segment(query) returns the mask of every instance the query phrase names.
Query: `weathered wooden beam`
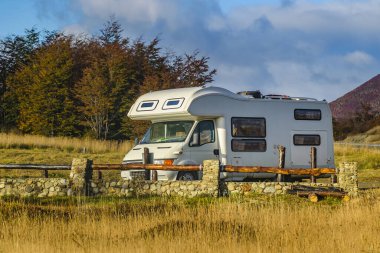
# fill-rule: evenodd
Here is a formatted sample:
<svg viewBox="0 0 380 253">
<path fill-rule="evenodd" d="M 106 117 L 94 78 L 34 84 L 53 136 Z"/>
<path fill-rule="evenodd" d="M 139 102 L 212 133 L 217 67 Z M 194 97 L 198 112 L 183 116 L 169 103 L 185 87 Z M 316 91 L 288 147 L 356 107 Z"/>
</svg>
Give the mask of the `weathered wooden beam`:
<svg viewBox="0 0 380 253">
<path fill-rule="evenodd" d="M 28 164 L 0 164 L 0 169 L 11 170 L 17 170 L 15 169 L 24 170 L 69 170 L 71 169 L 71 165 L 46 165 Z"/>
<path fill-rule="evenodd" d="M 318 202 L 319 200 L 318 195 L 314 193 L 311 193 L 307 195 L 309 200 L 314 203 Z"/>
<path fill-rule="evenodd" d="M 279 145 L 278 147 L 279 155 L 279 168 L 283 169 L 285 166 L 285 154 L 286 148 L 283 146 Z M 283 174 L 277 174 L 277 182 L 280 182 L 284 181 L 284 177 Z"/>
<path fill-rule="evenodd" d="M 311 147 L 310 150 L 310 157 L 311 163 L 310 161 L 311 167 L 312 169 L 317 168 L 317 151 L 316 147 Z M 310 179 L 312 183 L 316 183 L 316 179 L 314 175 L 311 175 Z"/>
<path fill-rule="evenodd" d="M 44 178 L 48 178 L 48 170 L 44 169 L 46 170 L 43 170 L 43 174 Z"/>
<path fill-rule="evenodd" d="M 152 181 L 154 182 L 158 180 L 158 175 L 157 170 L 152 170 Z"/>
<path fill-rule="evenodd" d="M 307 197 L 312 194 L 313 194 L 324 197 L 328 196 L 339 197 L 343 197 L 347 195 L 348 194 L 344 192 L 328 191 L 306 191 L 292 190 L 288 190 L 287 193 L 290 194 L 295 194 L 299 196 L 303 196 Z"/>
<path fill-rule="evenodd" d="M 273 167 L 251 166 L 237 166 L 227 165 L 225 166 L 224 167 L 224 171 L 227 172 L 231 172 L 252 173 L 270 173 L 288 175 L 310 175 L 319 176 L 322 174 L 334 174 L 336 169 L 332 168 L 315 168 L 311 169 L 307 168 L 283 168 Z"/>
<path fill-rule="evenodd" d="M 344 193 L 344 191 L 343 189 L 330 186 L 316 186 L 298 185 L 292 185 L 290 190 L 297 191 L 310 191 L 315 192 L 319 191 L 324 192 L 337 192 Z"/>
<path fill-rule="evenodd" d="M 174 165 L 152 164 L 93 164 L 92 167 L 93 170 L 133 170 L 137 169 L 152 170 L 159 170 L 178 171 L 198 171 L 202 170 L 202 166 L 200 165 Z"/>
<path fill-rule="evenodd" d="M 149 150 L 146 146 L 143 150 L 144 150 L 143 155 L 143 164 L 151 164 L 152 162 L 151 160 L 150 162 Z M 146 180 L 150 180 L 150 170 L 145 169 L 145 174 L 144 179 Z"/>
<path fill-rule="evenodd" d="M 258 173 L 258 172 L 279 174 L 286 175 L 311 175 L 318 176 L 322 174 L 334 174 L 336 169 L 332 168 L 316 168 L 312 169 L 304 168 L 283 168 L 273 167 L 251 166 L 240 166 L 224 165 L 224 171 L 227 172 Z M 202 170 L 202 165 L 174 165 L 152 164 L 93 164 L 92 166 L 93 170 L 130 170 L 135 169 L 158 170 L 181 171 L 198 171 Z M 19 169 L 22 170 L 70 170 L 72 165 L 43 165 L 21 164 L 0 164 L 0 169 L 13 170 Z"/>
</svg>

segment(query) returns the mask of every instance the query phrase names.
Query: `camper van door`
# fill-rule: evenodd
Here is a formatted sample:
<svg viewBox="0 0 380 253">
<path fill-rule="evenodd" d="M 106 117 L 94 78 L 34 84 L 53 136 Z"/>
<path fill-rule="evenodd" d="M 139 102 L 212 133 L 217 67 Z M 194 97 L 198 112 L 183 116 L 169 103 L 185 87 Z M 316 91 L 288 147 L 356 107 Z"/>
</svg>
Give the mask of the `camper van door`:
<svg viewBox="0 0 380 253">
<path fill-rule="evenodd" d="M 205 160 L 211 159 L 215 159 L 214 150 L 218 148 L 218 142 L 216 137 L 215 124 L 213 120 L 204 120 L 199 122 L 194 130 L 190 139 L 189 144 L 186 151 L 190 153 L 191 160 L 197 162 L 195 163 L 200 164 Z"/>
<path fill-rule="evenodd" d="M 291 131 L 291 160 L 292 166 L 301 167 L 310 167 L 311 163 L 310 153 L 311 147 L 316 147 L 317 151 L 317 167 L 323 166 L 327 165 L 327 131 Z"/>
</svg>

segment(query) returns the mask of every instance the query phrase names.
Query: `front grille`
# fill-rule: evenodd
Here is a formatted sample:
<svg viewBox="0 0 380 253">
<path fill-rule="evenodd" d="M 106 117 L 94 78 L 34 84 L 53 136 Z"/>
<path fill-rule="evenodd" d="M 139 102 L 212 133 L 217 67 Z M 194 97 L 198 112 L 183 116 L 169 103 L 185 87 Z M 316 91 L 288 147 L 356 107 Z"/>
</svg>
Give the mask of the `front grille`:
<svg viewBox="0 0 380 253">
<path fill-rule="evenodd" d="M 131 171 L 130 174 L 131 178 L 135 180 L 144 180 L 145 178 L 145 171 Z"/>
</svg>

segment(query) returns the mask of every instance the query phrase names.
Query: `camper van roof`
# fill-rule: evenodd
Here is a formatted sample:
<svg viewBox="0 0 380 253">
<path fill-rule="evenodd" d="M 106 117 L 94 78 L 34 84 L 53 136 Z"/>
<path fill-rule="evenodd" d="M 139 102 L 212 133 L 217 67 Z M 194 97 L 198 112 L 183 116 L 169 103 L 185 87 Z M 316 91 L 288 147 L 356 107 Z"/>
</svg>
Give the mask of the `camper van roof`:
<svg viewBox="0 0 380 253">
<path fill-rule="evenodd" d="M 158 91 L 152 91 L 141 96 L 139 99 L 147 100 L 160 98 L 164 99 L 165 98 L 169 99 L 170 98 L 176 98 L 181 97 L 186 99 L 195 97 L 200 96 L 212 94 L 221 94 L 223 95 L 232 97 L 236 99 L 242 98 L 241 96 L 234 93 L 226 89 L 219 87 L 215 87 L 209 86 L 211 87 L 194 87 L 184 88 L 170 89 Z"/>
<path fill-rule="evenodd" d="M 189 112 L 190 105 L 199 98 L 205 96 L 213 96 L 211 95 L 222 96 L 235 100 L 246 101 L 252 100 L 261 101 L 268 101 L 269 97 L 261 99 L 256 99 L 234 93 L 226 89 L 218 87 L 209 87 L 195 87 L 171 89 L 150 92 L 140 96 L 130 109 L 128 115 L 131 119 L 144 120 L 151 120 L 163 118 L 178 118 L 182 116 L 195 116 Z M 288 97 L 288 100 L 302 100 L 311 101 L 305 98 L 299 98 L 295 99 Z"/>
<path fill-rule="evenodd" d="M 129 111 L 128 116 L 132 119 L 140 119 L 142 120 L 147 119 L 151 120 L 152 119 L 166 117 L 174 117 L 187 116 L 192 115 L 187 111 L 192 101 L 199 97 L 210 95 L 220 95 L 236 99 L 245 100 L 249 99 L 222 88 L 218 87 L 191 87 L 189 88 L 180 88 L 149 92 L 139 97 Z"/>
</svg>

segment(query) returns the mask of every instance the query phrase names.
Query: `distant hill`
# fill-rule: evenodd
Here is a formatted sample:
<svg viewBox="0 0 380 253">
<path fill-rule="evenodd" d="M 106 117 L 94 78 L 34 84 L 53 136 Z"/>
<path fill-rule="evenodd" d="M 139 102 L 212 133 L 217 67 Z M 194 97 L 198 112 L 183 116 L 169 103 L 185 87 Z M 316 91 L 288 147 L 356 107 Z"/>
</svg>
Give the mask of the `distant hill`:
<svg viewBox="0 0 380 253">
<path fill-rule="evenodd" d="M 377 126 L 369 130 L 364 133 L 357 134 L 349 136 L 344 140 L 344 142 L 351 143 L 357 143 L 376 144 L 380 144 L 380 126 Z"/>
<path fill-rule="evenodd" d="M 334 118 L 339 120 L 342 119 L 347 119 L 353 117 L 361 108 L 363 103 L 367 104 L 371 106 L 373 110 L 380 113 L 380 74 L 379 74 L 363 84 L 351 91 L 347 93 L 341 97 L 330 103 L 330 107 Z"/>
</svg>

